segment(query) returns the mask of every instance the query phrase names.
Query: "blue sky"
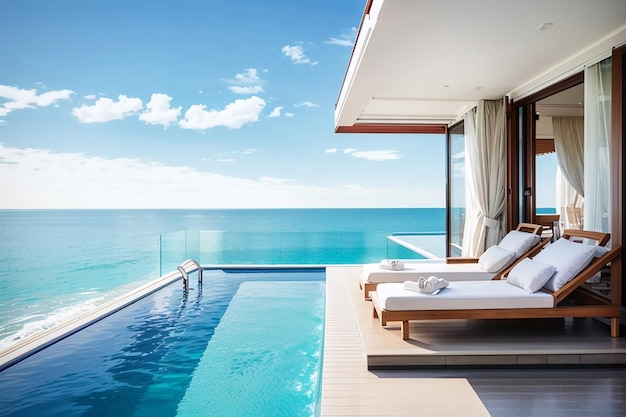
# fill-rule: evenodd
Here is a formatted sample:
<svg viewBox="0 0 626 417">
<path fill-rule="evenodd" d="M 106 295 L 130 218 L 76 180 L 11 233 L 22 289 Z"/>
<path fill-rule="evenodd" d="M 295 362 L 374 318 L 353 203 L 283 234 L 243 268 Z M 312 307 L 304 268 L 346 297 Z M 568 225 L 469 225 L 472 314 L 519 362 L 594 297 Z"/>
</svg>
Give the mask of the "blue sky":
<svg viewBox="0 0 626 417">
<path fill-rule="evenodd" d="M 334 109 L 366 0 L 278 1 L 207 0 L 203 1 L 44 1 L 22 0 L 0 3 L 0 184 L 0 208 L 253 208 L 302 207 L 445 207 L 445 144 L 442 135 L 359 135 L 334 133 Z"/>
</svg>

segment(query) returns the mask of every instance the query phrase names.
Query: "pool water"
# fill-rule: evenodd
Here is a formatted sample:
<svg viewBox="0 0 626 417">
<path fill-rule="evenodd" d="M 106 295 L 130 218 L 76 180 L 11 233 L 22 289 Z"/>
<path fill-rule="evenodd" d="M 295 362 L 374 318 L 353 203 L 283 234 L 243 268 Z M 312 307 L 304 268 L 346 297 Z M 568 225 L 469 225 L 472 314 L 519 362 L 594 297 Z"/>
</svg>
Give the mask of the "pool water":
<svg viewBox="0 0 626 417">
<path fill-rule="evenodd" d="M 221 271 L 205 271 L 203 286 L 194 285 L 185 296 L 178 282 L 151 295 L 1 372 L 0 377 L 0 416 L 203 416 L 316 416 L 320 390 L 325 294 L 325 272 L 320 269 L 311 270 Z"/>
</svg>

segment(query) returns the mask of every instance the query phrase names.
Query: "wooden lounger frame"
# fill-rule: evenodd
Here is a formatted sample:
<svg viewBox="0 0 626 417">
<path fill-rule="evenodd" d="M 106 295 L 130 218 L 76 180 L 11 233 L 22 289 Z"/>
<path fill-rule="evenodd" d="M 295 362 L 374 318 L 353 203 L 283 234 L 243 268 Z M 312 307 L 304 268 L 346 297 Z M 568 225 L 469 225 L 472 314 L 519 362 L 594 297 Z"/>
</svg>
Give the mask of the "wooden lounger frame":
<svg viewBox="0 0 626 417">
<path fill-rule="evenodd" d="M 495 280 L 500 279 L 513 269 L 513 267 L 523 259 L 530 256 L 535 256 L 546 244 L 550 242 L 550 238 L 543 238 L 534 246 L 516 260 L 513 264 L 496 274 L 492 279 Z M 359 278 L 359 287 L 363 292 L 365 300 L 370 300 L 370 292 L 374 292 L 378 284 L 365 281 L 365 277 L 361 276 Z M 542 235 L 543 226 L 541 225 L 529 223 L 520 223 L 515 230 L 536 234 L 540 236 Z M 448 257 L 446 260 L 446 264 L 461 264 L 478 263 L 479 257 Z"/>
<path fill-rule="evenodd" d="M 555 318 L 578 317 L 606 317 L 610 319 L 610 333 L 612 337 L 619 337 L 620 305 L 580 286 L 601 270 L 608 264 L 621 256 L 621 247 L 616 247 L 600 257 L 594 258 L 589 265 L 569 282 L 553 293 L 543 289 L 554 297 L 554 307 L 550 308 L 472 309 L 446 310 L 417 310 L 389 311 L 382 308 L 376 292 L 372 293 L 372 301 L 374 318 L 380 318 L 381 326 L 386 326 L 388 322 L 401 322 L 402 339 L 409 339 L 409 320 L 468 319 Z M 599 245 L 604 246 L 610 238 L 610 234 L 580 230 L 565 230 L 563 236 L 567 238 L 586 238 L 598 241 Z M 580 304 L 574 305 L 559 305 L 569 296 Z M 611 276 L 612 285 L 622 277 Z M 618 288 L 615 284 L 611 288 Z"/>
</svg>

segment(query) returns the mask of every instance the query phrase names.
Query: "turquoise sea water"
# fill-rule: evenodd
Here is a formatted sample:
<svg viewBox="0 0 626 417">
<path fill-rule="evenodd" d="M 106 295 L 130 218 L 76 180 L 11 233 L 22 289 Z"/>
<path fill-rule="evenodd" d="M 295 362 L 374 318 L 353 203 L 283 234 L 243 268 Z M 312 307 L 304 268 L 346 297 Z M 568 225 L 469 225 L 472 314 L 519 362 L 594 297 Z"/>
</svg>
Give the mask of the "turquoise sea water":
<svg viewBox="0 0 626 417">
<path fill-rule="evenodd" d="M 445 208 L 417 208 L 413 209 L 290 209 L 268 210 L 0 210 L 0 349 L 68 319 L 129 290 L 158 277 L 160 273 L 161 259 L 160 235 L 187 230 L 217 230 L 238 235 L 243 243 L 247 236 L 265 234 L 269 235 L 287 232 L 298 232 L 314 234 L 322 232 L 359 232 L 383 240 L 385 235 L 400 232 L 443 232 L 445 228 Z M 255 248 L 258 253 L 249 253 L 251 259 L 262 264 L 263 253 L 274 253 L 275 238 L 261 240 L 266 247 Z M 280 259 L 286 263 L 297 263 L 306 258 L 307 239 L 303 239 L 302 252 L 294 251 L 289 252 L 290 259 Z M 362 262 L 358 246 L 354 252 L 355 263 Z M 368 250 L 364 243 L 360 250 Z M 179 263 L 185 259 L 172 260 Z M 313 239 L 307 244 L 314 245 Z"/>
</svg>

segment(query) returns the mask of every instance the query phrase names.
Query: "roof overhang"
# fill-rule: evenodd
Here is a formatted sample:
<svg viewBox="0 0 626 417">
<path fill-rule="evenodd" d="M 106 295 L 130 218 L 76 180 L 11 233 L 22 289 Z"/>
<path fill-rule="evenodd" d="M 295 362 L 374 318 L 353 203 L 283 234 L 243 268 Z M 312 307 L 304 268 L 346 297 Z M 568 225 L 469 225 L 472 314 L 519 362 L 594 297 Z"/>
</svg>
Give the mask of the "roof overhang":
<svg viewBox="0 0 626 417">
<path fill-rule="evenodd" d="M 609 56 L 613 47 L 626 43 L 626 0 L 529 0 L 522 2 L 511 0 L 484 0 L 476 3 L 463 0 L 368 0 L 335 110 L 335 132 L 360 132 L 395 131 L 422 133 L 440 132 L 457 121 L 481 99 L 498 99 L 507 96 L 514 101 L 580 71 L 586 66 Z"/>
</svg>

